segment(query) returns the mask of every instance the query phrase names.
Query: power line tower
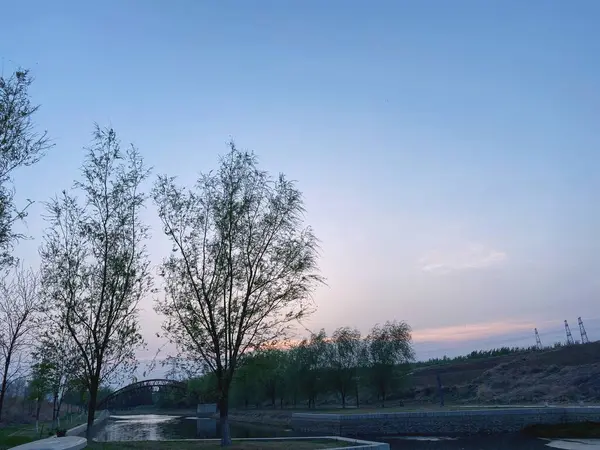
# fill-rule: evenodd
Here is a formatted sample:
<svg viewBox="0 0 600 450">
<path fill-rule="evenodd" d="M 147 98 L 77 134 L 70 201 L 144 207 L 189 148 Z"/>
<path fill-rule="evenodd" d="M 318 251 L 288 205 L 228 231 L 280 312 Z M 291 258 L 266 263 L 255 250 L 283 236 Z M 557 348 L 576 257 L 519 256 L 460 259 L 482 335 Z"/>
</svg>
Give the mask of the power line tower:
<svg viewBox="0 0 600 450">
<path fill-rule="evenodd" d="M 541 350 L 542 349 L 542 345 L 541 341 L 537 328 L 534 328 L 536 343 L 536 347 Z"/>
<path fill-rule="evenodd" d="M 564 324 L 566 332 L 567 338 L 567 345 L 572 345 L 574 344 L 574 340 L 568 324 L 567 320 L 564 320 Z"/>
<path fill-rule="evenodd" d="M 582 320 L 581 317 L 578 317 L 579 331 L 580 329 L 581 338 L 581 342 L 582 344 L 589 343 L 589 340 Z"/>
</svg>

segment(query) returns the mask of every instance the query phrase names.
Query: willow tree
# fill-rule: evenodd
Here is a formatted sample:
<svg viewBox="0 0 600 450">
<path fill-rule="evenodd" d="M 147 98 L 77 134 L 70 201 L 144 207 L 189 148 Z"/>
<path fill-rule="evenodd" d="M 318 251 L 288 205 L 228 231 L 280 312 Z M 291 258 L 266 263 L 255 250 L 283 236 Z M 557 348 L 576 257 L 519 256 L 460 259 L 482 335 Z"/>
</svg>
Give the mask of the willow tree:
<svg viewBox="0 0 600 450">
<path fill-rule="evenodd" d="M 148 236 L 148 230 L 139 217 L 147 196 L 140 187 L 149 174 L 138 151 L 132 146 L 123 152 L 114 130 L 95 128 L 93 146 L 87 148 L 87 156 L 82 168 L 82 180 L 75 183 L 75 192 L 65 192 L 47 204 L 49 227 L 40 252 L 42 259 L 42 281 L 45 294 L 52 305 L 53 321 L 66 328 L 78 351 L 81 362 L 81 380 L 89 393 L 88 412 L 88 431 L 93 423 L 99 388 L 102 384 L 131 372 L 136 366 L 135 350 L 142 342 L 139 328 L 138 313 L 138 302 L 150 291 L 151 283 L 145 241 Z M 75 195 L 81 193 L 81 200 Z"/>
<path fill-rule="evenodd" d="M 19 69 L 6 78 L 0 73 L 0 266 L 12 265 L 16 261 L 12 253 L 14 245 L 24 236 L 14 230 L 14 225 L 25 217 L 28 207 L 33 203 L 30 199 L 24 206 L 16 206 L 14 199 L 13 173 L 19 168 L 33 165 L 40 160 L 52 145 L 49 141 L 46 133 L 36 131 L 33 118 L 39 107 L 31 103 L 29 89 L 33 80 L 27 70 Z"/>
<path fill-rule="evenodd" d="M 303 215 L 304 209 L 302 195 L 298 188 L 282 174 L 275 178 L 259 168 L 256 157 L 251 153 L 240 151 L 231 143 L 230 150 L 221 160 L 218 171 L 202 174 L 193 188 L 178 187 L 174 177 L 160 176 L 155 186 L 153 195 L 166 234 L 174 245 L 171 254 L 163 263 L 161 273 L 164 278 L 166 294 L 156 305 L 157 311 L 166 317 L 163 327 L 164 332 L 177 347 L 183 359 L 198 361 L 215 374 L 218 382 L 219 408 L 222 431 L 222 446 L 230 443 L 228 418 L 228 395 L 232 379 L 241 357 L 248 351 L 281 339 L 289 332 L 294 322 L 311 311 L 310 294 L 322 280 L 317 271 L 317 241 L 310 227 L 304 227 Z"/>
<path fill-rule="evenodd" d="M 375 325 L 366 339 L 369 367 L 370 377 L 376 392 L 384 408 L 386 397 L 389 392 L 404 375 L 410 362 L 414 361 L 414 350 L 412 344 L 411 328 L 406 322 L 388 321 L 382 326 Z"/>
</svg>

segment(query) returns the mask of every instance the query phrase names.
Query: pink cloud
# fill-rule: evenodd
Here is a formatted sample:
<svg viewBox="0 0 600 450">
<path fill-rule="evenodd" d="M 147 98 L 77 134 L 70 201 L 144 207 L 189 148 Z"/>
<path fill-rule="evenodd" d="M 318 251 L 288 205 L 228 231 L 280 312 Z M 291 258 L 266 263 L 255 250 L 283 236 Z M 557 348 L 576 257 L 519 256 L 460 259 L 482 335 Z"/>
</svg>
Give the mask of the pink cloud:
<svg viewBox="0 0 600 450">
<path fill-rule="evenodd" d="M 413 331 L 413 338 L 415 342 L 429 342 L 433 341 L 456 342 L 467 341 L 489 337 L 503 335 L 517 331 L 531 331 L 536 327 L 535 323 L 527 321 L 499 321 L 495 322 L 473 324 L 416 330 Z"/>
</svg>

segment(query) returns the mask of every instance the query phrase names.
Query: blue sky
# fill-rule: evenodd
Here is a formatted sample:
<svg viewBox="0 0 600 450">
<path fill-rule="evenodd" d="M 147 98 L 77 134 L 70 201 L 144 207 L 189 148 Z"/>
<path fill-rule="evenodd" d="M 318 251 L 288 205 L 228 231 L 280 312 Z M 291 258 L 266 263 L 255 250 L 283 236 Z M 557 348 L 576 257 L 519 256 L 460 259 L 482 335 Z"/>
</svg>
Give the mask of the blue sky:
<svg viewBox="0 0 600 450">
<path fill-rule="evenodd" d="M 16 175 L 18 198 L 44 201 L 74 180 L 94 123 L 113 126 L 124 142 L 135 142 L 157 173 L 175 174 L 190 184 L 199 172 L 213 168 L 231 136 L 240 147 L 255 150 L 267 170 L 282 171 L 297 180 L 306 197 L 307 219 L 322 241 L 321 269 L 329 284 L 314 295 L 319 311 L 305 324 L 311 329 L 355 325 L 365 332 L 372 324 L 394 318 L 411 323 L 421 356 L 470 351 L 473 347 L 533 343 L 533 325 L 553 341 L 563 337 L 562 319 L 568 319 L 575 332 L 577 316 L 584 316 L 591 339 L 600 335 L 599 281 L 600 103 L 600 3 L 593 1 L 316 1 L 108 1 L 99 2 L 24 0 L 3 5 L 0 50 L 5 74 L 18 65 L 31 68 L 36 79 L 31 95 L 42 106 L 36 121 L 49 132 L 57 146 L 41 163 Z M 18 251 L 27 264 L 37 265 L 37 247 L 43 232 L 42 204 L 32 206 L 26 227 L 34 239 L 20 244 Z M 150 247 L 156 265 L 170 250 L 150 206 L 146 217 L 155 232 Z M 144 304 L 144 324 L 149 341 L 159 325 L 150 297 Z"/>
</svg>

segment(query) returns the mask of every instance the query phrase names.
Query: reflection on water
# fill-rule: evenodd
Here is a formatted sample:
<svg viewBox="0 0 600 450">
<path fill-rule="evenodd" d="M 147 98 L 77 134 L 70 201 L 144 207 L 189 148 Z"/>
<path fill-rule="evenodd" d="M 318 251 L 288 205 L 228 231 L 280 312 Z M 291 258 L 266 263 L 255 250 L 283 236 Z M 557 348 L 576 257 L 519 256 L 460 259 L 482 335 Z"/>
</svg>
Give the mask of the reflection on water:
<svg viewBox="0 0 600 450">
<path fill-rule="evenodd" d="M 213 419 L 201 419 L 194 417 L 186 417 L 162 415 L 128 415 L 124 416 L 113 416 L 93 434 L 93 439 L 99 441 L 163 440 L 170 439 L 220 438 L 220 428 L 217 421 Z M 364 436 L 365 439 L 389 443 L 391 450 L 549 450 L 548 441 L 537 439 L 529 439 L 518 435 L 505 434 L 490 436 L 480 436 L 464 438 L 436 437 L 394 437 Z M 231 433 L 233 438 L 262 437 L 286 437 L 307 435 L 288 429 L 250 424 L 230 423 Z"/>
<path fill-rule="evenodd" d="M 112 416 L 101 428 L 93 432 L 93 439 L 99 441 L 162 440 L 173 439 L 220 438 L 220 428 L 217 420 L 203 418 L 160 415 L 147 415 Z M 230 423 L 231 436 L 235 438 L 260 437 L 273 437 L 296 436 L 302 435 L 288 429 L 247 424 Z"/>
</svg>

